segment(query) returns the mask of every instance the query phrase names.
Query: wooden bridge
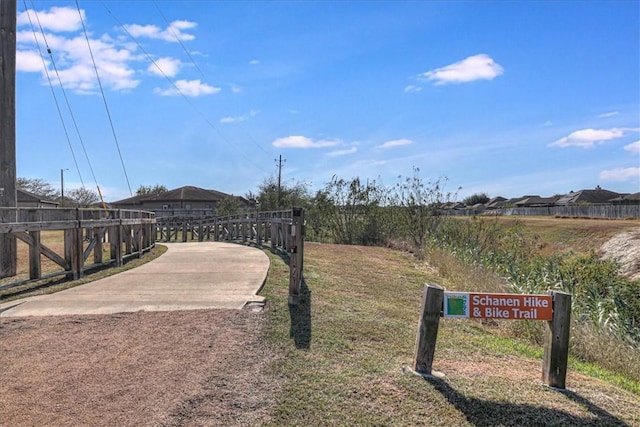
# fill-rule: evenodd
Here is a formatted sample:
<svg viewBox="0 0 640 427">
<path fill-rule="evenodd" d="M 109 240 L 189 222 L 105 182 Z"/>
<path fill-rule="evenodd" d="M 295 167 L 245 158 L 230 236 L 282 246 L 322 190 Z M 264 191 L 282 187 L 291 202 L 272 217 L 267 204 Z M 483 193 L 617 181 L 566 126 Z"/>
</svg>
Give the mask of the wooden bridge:
<svg viewBox="0 0 640 427">
<path fill-rule="evenodd" d="M 18 279 L 10 282 L 6 279 L 1 282 L 0 291 L 35 281 L 63 275 L 74 280 L 81 278 L 86 271 L 106 266 L 120 267 L 129 257 L 139 257 L 154 247 L 156 242 L 217 241 L 252 243 L 259 247 L 268 243 L 273 251 L 281 250 L 290 254 L 290 303 L 298 303 L 302 276 L 304 229 L 304 211 L 297 208 L 287 211 L 263 212 L 227 217 L 206 217 L 185 215 L 157 218 L 153 212 L 133 210 L 41 208 L 0 208 L 0 238 L 6 241 L 19 240 L 28 246 L 28 277 L 18 270 L 18 257 L 21 252 L 16 249 L 12 257 L 1 254 L 4 259 L 12 258 L 11 268 L 2 270 L 2 277 Z M 43 272 L 43 256 L 59 268 L 54 271 Z M 48 239 L 42 239 L 45 232 Z M 21 265 L 27 263 L 23 259 Z"/>
</svg>

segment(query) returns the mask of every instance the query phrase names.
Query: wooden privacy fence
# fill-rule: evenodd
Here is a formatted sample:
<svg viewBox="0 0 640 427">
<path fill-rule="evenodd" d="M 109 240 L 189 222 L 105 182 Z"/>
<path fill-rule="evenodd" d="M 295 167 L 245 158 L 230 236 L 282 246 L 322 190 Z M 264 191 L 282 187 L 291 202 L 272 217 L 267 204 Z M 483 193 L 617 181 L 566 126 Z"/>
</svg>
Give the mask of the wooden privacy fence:
<svg viewBox="0 0 640 427">
<path fill-rule="evenodd" d="M 191 215 L 188 211 L 179 215 L 158 217 L 156 223 L 156 240 L 165 242 L 210 241 L 252 243 L 258 246 L 269 244 L 273 252 L 280 250 L 289 253 L 290 280 L 289 297 L 289 303 L 294 305 L 299 303 L 302 277 L 305 228 L 304 227 L 304 210 L 299 207 L 284 211 L 256 212 L 238 215 L 223 217 Z"/>
<path fill-rule="evenodd" d="M 155 245 L 155 213 L 145 211 L 131 210 L 41 208 L 0 208 L 0 237 L 4 239 L 18 239 L 28 245 L 29 269 L 29 281 L 63 274 L 74 280 L 82 277 L 86 270 L 105 265 L 122 266 L 124 258 L 135 256 L 140 256 Z M 62 231 L 63 253 L 59 254 L 53 249 L 42 243 L 42 231 Z M 41 257 L 46 257 L 63 269 L 43 276 Z M 13 271 L 2 271 L 2 277 L 16 276 L 17 252 L 13 254 L 8 253 L 0 254 L 4 259 L 13 257 Z M 17 286 L 25 281 L 0 286 L 1 289 Z M 103 254 L 106 243 L 109 250 L 109 257 L 105 260 Z M 86 262 L 93 253 L 93 259 L 91 263 Z"/>
<path fill-rule="evenodd" d="M 581 205 L 577 206 L 530 207 L 494 209 L 481 210 L 473 209 L 446 210 L 442 212 L 447 215 L 458 216 L 474 216 L 478 215 L 497 216 L 546 216 L 566 218 L 586 218 L 609 219 L 640 219 L 640 205 Z"/>
</svg>

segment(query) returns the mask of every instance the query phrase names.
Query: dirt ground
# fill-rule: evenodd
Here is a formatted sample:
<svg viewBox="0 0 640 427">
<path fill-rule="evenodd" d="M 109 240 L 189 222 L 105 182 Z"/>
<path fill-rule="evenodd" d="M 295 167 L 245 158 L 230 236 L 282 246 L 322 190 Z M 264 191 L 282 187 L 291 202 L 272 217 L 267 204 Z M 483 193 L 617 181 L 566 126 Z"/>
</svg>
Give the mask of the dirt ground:
<svg viewBox="0 0 640 427">
<path fill-rule="evenodd" d="M 605 243 L 600 249 L 604 257 L 615 261 L 619 263 L 621 269 L 621 273 L 631 279 L 640 279 L 640 228 L 618 234 Z"/>
<path fill-rule="evenodd" d="M 5 426 L 158 426 L 211 426 L 258 425 L 268 421 L 277 385 L 267 375 L 271 352 L 259 337 L 264 314 L 245 310 L 198 310 L 177 312 L 143 312 L 106 315 L 19 318 L 0 318 L 0 425 Z"/>
</svg>

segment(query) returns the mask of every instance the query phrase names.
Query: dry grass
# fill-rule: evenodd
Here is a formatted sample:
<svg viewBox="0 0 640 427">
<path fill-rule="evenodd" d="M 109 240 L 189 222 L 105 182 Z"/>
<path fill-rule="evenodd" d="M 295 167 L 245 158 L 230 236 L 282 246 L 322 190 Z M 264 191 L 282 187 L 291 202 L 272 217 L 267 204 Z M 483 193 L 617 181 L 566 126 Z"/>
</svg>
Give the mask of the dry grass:
<svg viewBox="0 0 640 427">
<path fill-rule="evenodd" d="M 546 255 L 557 252 L 572 251 L 578 253 L 585 253 L 599 248 L 607 241 L 617 234 L 627 231 L 640 229 L 640 220 L 615 220 L 539 217 L 500 217 L 496 219 L 500 224 L 511 225 L 517 221 L 525 224 L 525 233 L 530 236 L 538 236 L 541 252 Z"/>
<path fill-rule="evenodd" d="M 425 283 L 443 283 L 452 290 L 462 275 L 457 269 L 444 278 L 438 276 L 437 270 L 407 254 L 381 248 L 307 244 L 305 250 L 305 286 L 301 305 L 293 309 L 286 302 L 288 276 L 279 259 L 273 257 L 272 272 L 265 291 L 268 301 L 268 338 L 280 358 L 273 366 L 273 374 L 285 380 L 271 425 L 483 425 L 634 425 L 640 422 L 640 397 L 621 388 L 577 372 L 571 366 L 568 383 L 571 390 L 564 393 L 553 391 L 541 385 L 541 348 L 505 337 L 496 326 L 470 321 L 442 320 L 434 368 L 447 374 L 444 380 L 426 380 L 403 372 L 403 366 L 412 364 L 417 320 L 422 288 Z M 467 284 L 482 277 L 471 271 Z"/>
</svg>

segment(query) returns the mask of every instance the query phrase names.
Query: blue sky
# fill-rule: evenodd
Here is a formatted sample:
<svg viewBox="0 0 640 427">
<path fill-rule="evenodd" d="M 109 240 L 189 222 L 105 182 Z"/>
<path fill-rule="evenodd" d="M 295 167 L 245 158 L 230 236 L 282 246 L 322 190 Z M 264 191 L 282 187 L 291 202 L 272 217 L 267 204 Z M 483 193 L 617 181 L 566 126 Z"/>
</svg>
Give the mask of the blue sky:
<svg viewBox="0 0 640 427">
<path fill-rule="evenodd" d="M 74 1 L 30 1 L 18 2 L 17 109 L 17 172 L 20 177 L 41 178 L 59 187 L 60 170 L 65 168 L 65 190 L 98 183 L 107 202 L 127 197 L 141 185 L 163 184 L 170 189 L 190 185 L 242 195 L 277 173 L 275 158 L 283 157 L 282 179 L 287 185 L 305 181 L 314 191 L 334 177 L 376 180 L 390 186 L 419 168 L 424 180 L 446 177 L 451 192 L 462 186 L 458 198 L 479 192 L 510 197 L 532 194 L 547 196 L 599 186 L 618 192 L 640 192 L 640 1 L 403 1 L 237 2 L 201 1 L 78 1 L 81 16 Z M 83 22 L 91 44 L 90 53 L 83 30 Z"/>
</svg>

